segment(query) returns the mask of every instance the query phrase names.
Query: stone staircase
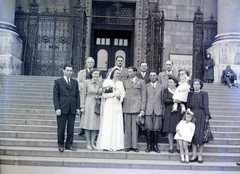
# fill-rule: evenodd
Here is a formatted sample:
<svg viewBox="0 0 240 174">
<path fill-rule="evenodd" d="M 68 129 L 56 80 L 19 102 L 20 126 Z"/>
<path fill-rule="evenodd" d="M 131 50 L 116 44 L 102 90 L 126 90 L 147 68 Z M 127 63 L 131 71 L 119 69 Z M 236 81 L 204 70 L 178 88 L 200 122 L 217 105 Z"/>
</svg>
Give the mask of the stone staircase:
<svg viewBox="0 0 240 174">
<path fill-rule="evenodd" d="M 56 77 L 27 76 L 2 76 L 0 79 L 0 103 L 1 107 L 0 112 L 0 164 L 17 165 L 50 166 L 84 167 L 123 168 L 153 169 L 176 170 L 189 170 L 240 171 L 240 167 L 236 166 L 236 161 L 240 160 L 240 118 L 239 114 L 240 110 L 240 89 L 230 89 L 225 86 L 213 84 L 205 84 L 203 90 L 209 92 L 210 107 L 210 111 L 213 118 L 210 123 L 215 140 L 205 145 L 203 157 L 204 163 L 200 164 L 196 163 L 183 164 L 179 163 L 180 157 L 178 153 L 169 154 L 167 139 L 163 137 L 160 138 L 159 147 L 162 153 L 158 154 L 153 152 L 147 153 L 144 152 L 146 145 L 144 136 L 139 137 L 139 153 L 132 152 L 126 153 L 123 151 L 112 152 L 106 151 L 87 151 L 85 148 L 86 144 L 84 136 L 78 136 L 79 117 L 76 118 L 74 141 L 74 146 L 79 149 L 75 152 L 67 151 L 60 153 L 57 147 L 57 136 L 56 117 L 54 113 L 52 99 L 52 88 Z"/>
</svg>

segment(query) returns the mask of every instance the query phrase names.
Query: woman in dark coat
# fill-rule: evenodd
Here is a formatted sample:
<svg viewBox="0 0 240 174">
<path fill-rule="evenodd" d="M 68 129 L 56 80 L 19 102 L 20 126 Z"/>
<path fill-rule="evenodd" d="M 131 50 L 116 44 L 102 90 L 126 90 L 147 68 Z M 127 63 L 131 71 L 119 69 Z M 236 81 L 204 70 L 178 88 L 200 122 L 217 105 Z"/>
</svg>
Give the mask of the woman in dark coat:
<svg viewBox="0 0 240 174">
<path fill-rule="evenodd" d="M 169 77 L 168 84 L 168 88 L 165 89 L 163 93 L 163 100 L 165 107 L 164 117 L 163 132 L 169 133 L 168 134 L 168 138 L 170 147 L 169 149 L 169 153 L 173 153 L 173 144 L 174 138 L 173 140 L 174 135 L 176 132 L 176 127 L 179 122 L 182 118 L 181 114 L 180 116 L 181 109 L 180 105 L 178 105 L 177 112 L 172 113 L 173 100 L 172 98 L 175 91 L 178 85 L 178 81 L 174 78 L 173 77 Z M 177 143 L 177 151 L 179 154 L 179 146 Z"/>
<path fill-rule="evenodd" d="M 193 90 L 192 92 L 189 92 L 187 102 L 187 108 L 190 108 L 192 112 L 193 112 L 195 116 L 197 121 L 195 125 L 195 133 L 192 139 L 192 147 L 193 155 L 191 159 L 190 158 L 190 162 L 198 161 L 198 163 L 203 163 L 202 156 L 204 146 L 204 144 L 202 141 L 204 129 L 205 122 L 209 122 L 209 118 L 210 120 L 211 118 L 209 110 L 209 104 L 208 93 L 204 91 L 201 91 L 202 87 L 203 87 L 203 83 L 202 81 L 198 79 L 194 79 L 191 84 L 191 86 Z M 199 154 L 197 157 L 197 145 L 199 145 Z"/>
<path fill-rule="evenodd" d="M 207 53 L 206 57 L 207 57 L 204 62 L 204 82 L 208 83 L 212 83 L 214 80 L 214 62 L 212 58 L 211 59 L 211 54 L 209 53 Z"/>
</svg>

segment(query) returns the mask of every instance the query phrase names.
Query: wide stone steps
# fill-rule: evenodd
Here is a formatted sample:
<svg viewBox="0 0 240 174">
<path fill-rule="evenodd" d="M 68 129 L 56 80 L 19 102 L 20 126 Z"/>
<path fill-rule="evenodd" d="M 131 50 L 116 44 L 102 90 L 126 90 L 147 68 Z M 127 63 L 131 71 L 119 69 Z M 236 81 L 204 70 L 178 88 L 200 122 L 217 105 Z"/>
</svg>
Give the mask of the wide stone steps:
<svg viewBox="0 0 240 174">
<path fill-rule="evenodd" d="M 52 132 L 57 131 L 57 127 L 56 126 L 48 125 L 36 125 L 32 126 L 23 124 L 25 125 L 6 124 L 0 124 L 0 130 L 7 130 L 24 131 L 35 131 L 40 132 L 38 131 L 47 132 Z M 240 127 L 238 126 L 213 126 L 215 125 L 211 126 L 211 130 L 213 131 L 224 132 L 228 131 L 231 132 L 240 132 Z M 74 132 L 78 132 L 79 128 L 75 126 L 74 131 Z"/>
<path fill-rule="evenodd" d="M 57 158 L 53 157 L 38 157 L 18 156 L 20 157 L 12 156 L 0 156 L 0 161 L 2 164 L 21 165 L 30 165 L 45 166 L 68 167 L 76 167 L 99 168 L 115 168 L 142 169 L 148 169 L 171 170 L 197 170 L 220 171 L 238 171 L 239 167 L 235 163 L 231 162 L 224 162 L 224 167 L 221 162 L 209 162 L 201 164 L 195 163 L 190 164 L 192 165 L 181 164 L 177 161 L 164 160 L 158 161 L 160 160 L 149 160 L 151 159 L 146 160 L 130 159 L 131 160 L 125 159 L 109 159 L 87 158 L 76 158 L 68 157 L 70 158 L 60 157 Z M 70 152 L 64 152 L 67 153 L 73 154 Z"/>
<path fill-rule="evenodd" d="M 28 119 L 24 118 L 20 119 L 19 118 L 15 118 L 14 115 L 10 118 L 9 117 L 6 119 L 1 121 L 2 124 L 14 124 L 18 125 L 22 124 L 29 125 L 52 125 L 57 126 L 56 117 L 56 116 L 47 117 L 50 119 L 47 119 L 40 118 L 34 119 L 35 118 Z M 211 122 L 211 126 L 219 125 L 226 126 L 238 126 L 240 125 L 240 121 L 232 121 L 220 120 L 216 120 L 216 117 L 215 119 L 210 121 Z M 80 124 L 79 123 L 79 121 L 78 116 L 75 121 L 76 125 Z"/>
<path fill-rule="evenodd" d="M 79 117 L 76 117 L 74 139 L 74 146 L 78 148 L 77 152 L 66 151 L 63 153 L 59 153 L 57 147 L 57 130 L 55 113 L 53 108 L 52 93 L 55 77 L 21 76 L 2 76 L 0 79 L 0 132 L 0 163 L 3 164 L 33 165 L 87 167 L 119 167 L 153 169 L 196 170 L 240 171 L 240 168 L 236 166 L 235 162 L 239 160 L 240 146 L 240 129 L 239 125 L 240 121 L 239 113 L 240 109 L 240 89 L 235 88 L 230 89 L 223 85 L 211 84 L 204 84 L 203 91 L 209 92 L 209 105 L 212 118 L 210 123 L 214 138 L 212 142 L 205 144 L 203 157 L 204 163 L 202 164 L 195 163 L 183 164 L 179 163 L 180 157 L 178 153 L 168 154 L 169 145 L 166 137 L 159 136 L 159 148 L 162 152 L 159 154 L 153 152 L 145 153 L 146 143 L 146 139 L 143 135 L 138 138 L 139 153 L 132 152 L 126 153 L 123 151 L 112 152 L 106 151 L 89 151 L 85 150 L 86 145 L 85 136 L 78 136 L 79 126 Z"/>
<path fill-rule="evenodd" d="M 29 147 L 17 146 L 13 147 L 9 146 L 1 146 L 0 149 L 0 153 L 3 155 L 15 156 L 15 158 L 18 158 L 18 156 L 28 156 L 47 157 L 51 157 L 80 158 L 94 158 L 99 159 L 97 158 L 106 159 L 120 159 L 125 160 L 129 159 L 136 160 L 136 159 L 141 160 L 155 160 L 159 161 L 166 160 L 175 161 L 175 163 L 179 163 L 180 156 L 176 153 L 170 154 L 168 152 L 164 152 L 164 151 L 158 154 L 153 152 L 147 153 L 146 154 L 143 150 L 138 153 L 131 152 L 127 153 L 126 154 L 123 150 L 121 151 L 115 151 L 110 152 L 102 151 L 88 151 L 84 149 L 77 150 L 76 152 L 59 153 L 58 149 L 47 147 L 49 148 L 43 147 Z M 206 162 L 236 162 L 240 156 L 236 153 L 216 153 L 206 152 L 208 153 L 203 153 L 205 163 Z M 44 142 L 46 141 L 42 142 L 43 145 L 48 142 Z"/>
</svg>

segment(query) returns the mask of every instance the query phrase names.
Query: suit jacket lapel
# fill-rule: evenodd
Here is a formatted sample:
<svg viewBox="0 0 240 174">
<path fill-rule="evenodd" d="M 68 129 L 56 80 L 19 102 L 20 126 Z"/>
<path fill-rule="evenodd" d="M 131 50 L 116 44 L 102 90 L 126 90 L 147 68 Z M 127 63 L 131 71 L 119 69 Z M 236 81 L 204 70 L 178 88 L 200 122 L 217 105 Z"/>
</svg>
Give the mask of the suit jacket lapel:
<svg viewBox="0 0 240 174">
<path fill-rule="evenodd" d="M 70 86 L 69 86 L 63 76 L 62 78 L 62 82 L 65 87 L 66 85 L 66 88 L 70 89 Z"/>
</svg>

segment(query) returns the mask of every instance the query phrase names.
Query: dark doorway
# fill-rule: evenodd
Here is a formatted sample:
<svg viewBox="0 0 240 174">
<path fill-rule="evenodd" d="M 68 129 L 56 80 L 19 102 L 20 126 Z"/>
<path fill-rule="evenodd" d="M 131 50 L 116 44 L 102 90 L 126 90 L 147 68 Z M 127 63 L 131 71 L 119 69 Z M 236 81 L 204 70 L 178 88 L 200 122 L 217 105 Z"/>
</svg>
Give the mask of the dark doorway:
<svg viewBox="0 0 240 174">
<path fill-rule="evenodd" d="M 105 77 L 108 69 L 114 67 L 115 65 L 115 58 L 118 54 L 124 57 L 124 67 L 128 67 L 132 65 L 133 64 L 132 47 L 133 46 L 132 31 L 112 30 L 94 29 L 93 31 L 93 35 L 91 51 L 91 55 L 95 60 L 95 67 L 102 71 L 102 75 L 104 79 Z"/>
</svg>

